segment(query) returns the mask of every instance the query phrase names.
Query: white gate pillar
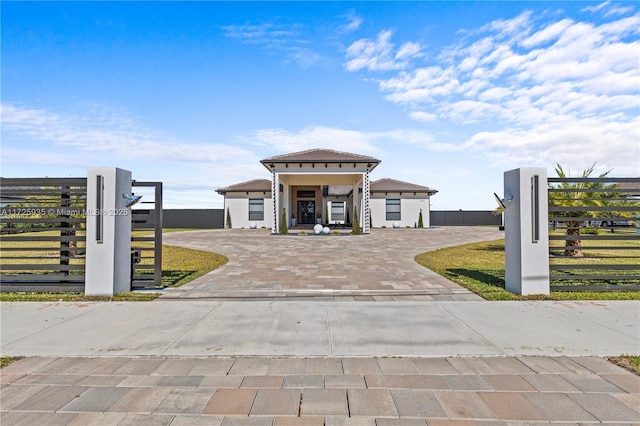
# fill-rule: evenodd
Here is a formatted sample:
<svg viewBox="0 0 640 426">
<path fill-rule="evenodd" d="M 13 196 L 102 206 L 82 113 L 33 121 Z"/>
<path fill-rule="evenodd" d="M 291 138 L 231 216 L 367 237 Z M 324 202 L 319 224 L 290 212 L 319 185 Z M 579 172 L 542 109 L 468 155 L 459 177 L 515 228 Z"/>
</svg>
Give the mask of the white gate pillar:
<svg viewBox="0 0 640 426">
<path fill-rule="evenodd" d="M 89 168 L 87 174 L 86 255 L 85 278 L 85 295 L 110 296 L 125 291 L 129 291 L 131 279 L 131 208 L 126 205 L 130 202 L 126 197 L 131 197 L 131 172 L 113 167 L 102 167 L 98 168 Z"/>
<path fill-rule="evenodd" d="M 513 169 L 504 173 L 505 235 L 505 288 L 513 293 L 525 295 L 538 294 L 549 294 L 550 289 L 549 276 L 548 210 L 547 173 L 545 168 L 531 168 Z"/>
</svg>

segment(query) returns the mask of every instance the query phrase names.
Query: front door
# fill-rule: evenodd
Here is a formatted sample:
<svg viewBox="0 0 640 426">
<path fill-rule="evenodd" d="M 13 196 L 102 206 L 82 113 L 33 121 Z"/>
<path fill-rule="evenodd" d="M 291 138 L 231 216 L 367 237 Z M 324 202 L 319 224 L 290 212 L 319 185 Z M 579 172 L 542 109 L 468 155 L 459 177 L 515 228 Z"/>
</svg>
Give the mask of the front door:
<svg viewBox="0 0 640 426">
<path fill-rule="evenodd" d="M 316 220 L 315 207 L 315 201 L 297 201 L 297 224 L 315 224 Z"/>
</svg>

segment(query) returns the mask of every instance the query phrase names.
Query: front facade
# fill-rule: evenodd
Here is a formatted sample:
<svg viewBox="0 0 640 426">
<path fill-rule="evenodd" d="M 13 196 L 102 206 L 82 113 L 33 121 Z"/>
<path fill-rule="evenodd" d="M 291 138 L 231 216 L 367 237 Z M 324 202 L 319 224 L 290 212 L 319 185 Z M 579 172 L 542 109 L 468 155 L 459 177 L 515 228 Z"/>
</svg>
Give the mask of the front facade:
<svg viewBox="0 0 640 426">
<path fill-rule="evenodd" d="M 232 228 L 271 228 L 272 232 L 278 232 L 283 216 L 289 227 L 314 225 L 318 223 L 330 226 L 350 226 L 356 213 L 363 233 L 369 233 L 371 227 L 413 227 L 417 225 L 421 209 L 425 228 L 429 226 L 429 198 L 438 191 L 427 187 L 391 179 L 381 179 L 371 183 L 369 174 L 381 161 L 367 156 L 330 150 L 316 149 L 268 158 L 260 161 L 271 174 L 271 179 L 260 179 L 245 182 L 218 189 L 217 192 L 225 197 L 225 215 L 228 210 Z"/>
</svg>

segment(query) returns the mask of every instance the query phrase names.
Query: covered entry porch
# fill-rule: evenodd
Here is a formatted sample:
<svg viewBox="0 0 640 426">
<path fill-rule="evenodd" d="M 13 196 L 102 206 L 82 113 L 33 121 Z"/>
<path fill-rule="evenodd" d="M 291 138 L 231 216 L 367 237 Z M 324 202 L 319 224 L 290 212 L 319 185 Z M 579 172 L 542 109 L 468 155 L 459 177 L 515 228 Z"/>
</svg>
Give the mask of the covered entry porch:
<svg viewBox="0 0 640 426">
<path fill-rule="evenodd" d="M 354 205 L 357 209 L 358 215 L 362 217 L 364 197 L 360 190 L 363 180 L 362 174 L 325 174 L 321 175 L 299 174 L 277 174 L 278 187 L 283 189 L 277 195 L 274 206 L 279 206 L 276 210 L 278 219 L 282 221 L 282 215 L 285 211 L 285 218 L 289 227 L 293 229 L 310 229 L 317 224 L 339 227 L 352 226 Z M 278 221 L 275 225 L 277 230 L 280 225 Z"/>
<path fill-rule="evenodd" d="M 287 226 L 291 228 L 310 228 L 317 224 L 339 227 L 346 227 L 352 225 L 356 211 L 363 233 L 370 233 L 369 213 L 370 185 L 369 174 L 380 161 L 373 158 L 327 150 L 313 150 L 265 159 L 261 162 L 272 174 L 272 204 L 274 209 L 273 216 L 272 232 L 278 234 L 282 221 L 286 221 Z"/>
</svg>

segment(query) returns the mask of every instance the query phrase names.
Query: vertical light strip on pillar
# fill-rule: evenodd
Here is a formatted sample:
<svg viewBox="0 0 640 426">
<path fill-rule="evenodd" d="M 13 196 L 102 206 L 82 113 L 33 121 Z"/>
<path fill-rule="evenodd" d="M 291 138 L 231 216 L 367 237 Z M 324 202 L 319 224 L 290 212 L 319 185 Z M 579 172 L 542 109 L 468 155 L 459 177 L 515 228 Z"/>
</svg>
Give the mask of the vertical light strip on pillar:
<svg viewBox="0 0 640 426">
<path fill-rule="evenodd" d="M 103 243 L 103 225 L 104 193 L 104 177 L 101 175 L 96 175 L 96 212 L 89 212 L 89 214 L 97 214 L 96 227 L 96 243 Z"/>
<path fill-rule="evenodd" d="M 539 175 L 533 175 L 531 179 L 532 183 L 531 193 L 532 199 L 532 243 L 538 243 L 540 236 L 540 217 L 539 194 Z"/>
</svg>

